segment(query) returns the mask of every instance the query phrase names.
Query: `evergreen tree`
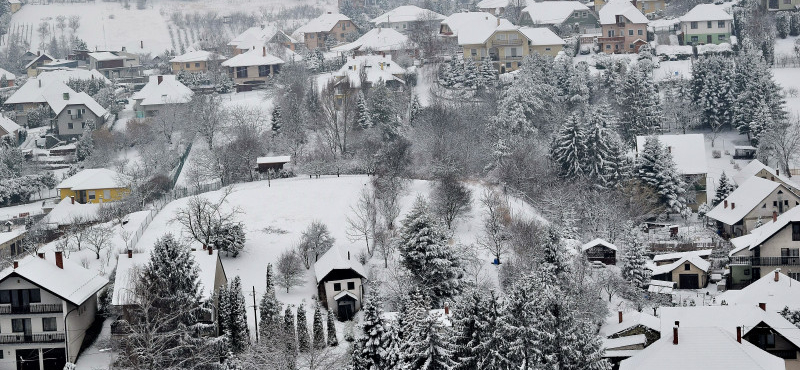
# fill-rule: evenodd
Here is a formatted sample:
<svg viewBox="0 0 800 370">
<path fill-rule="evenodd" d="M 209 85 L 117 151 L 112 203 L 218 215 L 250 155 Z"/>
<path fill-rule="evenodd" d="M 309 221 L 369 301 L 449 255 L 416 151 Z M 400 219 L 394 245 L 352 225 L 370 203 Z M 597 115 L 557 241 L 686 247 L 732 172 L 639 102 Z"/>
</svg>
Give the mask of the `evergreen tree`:
<svg viewBox="0 0 800 370">
<path fill-rule="evenodd" d="M 621 270 L 622 276 L 628 283 L 637 288 L 644 289 L 649 283 L 650 277 L 649 272 L 646 268 L 647 257 L 644 244 L 641 239 L 637 235 L 633 225 L 628 225 L 629 233 L 626 239 L 626 246 L 623 252 L 623 262 Z"/>
<path fill-rule="evenodd" d="M 453 313 L 453 326 L 455 338 L 455 347 L 454 358 L 458 364 L 456 368 L 465 370 L 478 369 L 493 370 L 508 369 L 510 362 L 506 355 L 507 344 L 499 328 L 499 320 L 503 313 L 502 305 L 495 293 L 491 291 L 489 296 L 476 289 L 471 294 L 466 296 L 463 303 Z"/>
<path fill-rule="evenodd" d="M 366 100 L 364 96 L 363 91 L 359 90 L 359 91 L 356 103 L 356 116 L 357 124 L 363 129 L 367 129 L 372 127 L 370 116 L 367 106 Z"/>
<path fill-rule="evenodd" d="M 451 336 L 448 328 L 441 325 L 439 317 L 428 313 L 429 307 L 426 300 L 419 292 L 415 292 L 407 302 L 409 306 L 405 312 L 407 316 L 403 318 L 403 333 L 400 368 L 406 370 L 418 369 L 441 370 L 447 370 L 454 369 L 456 364 L 452 357 L 454 352 L 453 345 L 450 341 Z"/>
<path fill-rule="evenodd" d="M 775 15 L 775 25 L 777 32 L 777 36 L 783 39 L 787 38 L 789 36 L 791 25 L 791 16 L 789 12 L 778 12 Z"/>
<path fill-rule="evenodd" d="M 412 125 L 418 116 L 422 108 L 421 107 L 417 94 L 413 94 L 412 97 L 409 110 L 409 124 Z"/>
<path fill-rule="evenodd" d="M 497 72 L 490 62 L 484 61 L 480 63 L 479 69 L 478 67 L 477 86 L 481 88 L 492 87 L 497 79 Z"/>
<path fill-rule="evenodd" d="M 229 223 L 219 224 L 214 227 L 214 231 L 209 241 L 211 246 L 217 250 L 226 252 L 226 256 L 237 257 L 240 252 L 244 247 L 246 240 L 243 223 Z"/>
<path fill-rule="evenodd" d="M 568 120 L 558 133 L 554 140 L 551 150 L 551 157 L 558 166 L 560 176 L 569 179 L 578 179 L 583 177 L 584 172 L 582 167 L 586 156 L 586 143 L 579 113 L 571 114 Z"/>
<path fill-rule="evenodd" d="M 787 116 L 785 109 L 785 103 L 779 86 L 773 80 L 771 71 L 761 52 L 750 43 L 746 42 L 742 45 L 744 50 L 736 57 L 736 66 L 733 80 L 734 84 L 732 94 L 736 98 L 733 104 L 732 123 L 742 134 L 747 134 L 751 140 L 757 143 L 758 136 L 763 132 L 769 130 L 772 124 L 784 122 Z"/>
<path fill-rule="evenodd" d="M 629 145 L 634 145 L 636 136 L 650 134 L 660 129 L 663 119 L 663 113 L 661 107 L 659 94 L 656 86 L 653 81 L 652 75 L 642 70 L 638 63 L 634 63 L 627 72 L 618 95 L 619 105 L 624 107 L 620 119 L 620 127 L 623 138 Z"/>
<path fill-rule="evenodd" d="M 464 72 L 463 83 L 465 87 L 476 87 L 476 81 L 478 77 L 478 68 L 474 61 L 470 58 L 464 60 L 464 65 L 463 70 Z"/>
<path fill-rule="evenodd" d="M 362 351 L 358 354 L 353 354 L 364 358 L 360 361 L 367 364 L 369 369 L 389 369 L 393 368 L 395 364 L 390 362 L 391 358 L 388 354 L 389 349 L 393 346 L 392 339 L 387 325 L 384 321 L 383 316 L 382 302 L 380 297 L 376 291 L 372 290 L 362 309 L 363 313 L 362 330 L 364 335 L 358 339 Z"/>
<path fill-rule="evenodd" d="M 336 321 L 335 317 L 332 311 L 328 311 L 327 318 L 327 346 L 338 346 L 338 340 L 335 323 Z"/>
<path fill-rule="evenodd" d="M 286 367 L 287 370 L 294 370 L 297 356 L 297 341 L 294 317 L 291 309 L 291 305 L 287 305 L 283 315 L 283 339 L 285 343 L 284 357 L 285 357 L 287 366 Z"/>
<path fill-rule="evenodd" d="M 273 336 L 279 333 L 282 305 L 277 299 L 274 284 L 275 284 L 272 266 L 271 263 L 267 265 L 265 294 L 262 297 L 259 307 L 260 319 L 259 326 L 262 336 Z"/>
<path fill-rule="evenodd" d="M 681 178 L 676 169 L 671 154 L 660 143 L 657 138 L 651 136 L 646 139 L 638 160 L 637 167 L 638 176 L 643 182 L 652 188 L 659 197 L 667 212 L 672 213 L 682 214 L 686 207 L 686 201 L 684 196 L 686 185 Z"/>
<path fill-rule="evenodd" d="M 307 316 L 305 306 L 305 301 L 304 299 L 298 307 L 296 312 L 297 316 L 297 337 L 298 351 L 305 352 L 309 350 L 311 345 L 310 340 L 308 327 L 307 322 Z"/>
<path fill-rule="evenodd" d="M 220 310 L 222 316 L 221 321 L 224 322 L 224 333 L 228 340 L 229 347 L 230 351 L 237 354 L 245 351 L 249 344 L 249 330 L 247 322 L 245 297 L 242 292 L 241 281 L 240 277 L 236 276 L 224 293 L 228 297 L 224 300 L 227 301 L 227 311 Z"/>
<path fill-rule="evenodd" d="M 278 103 L 272 111 L 271 125 L 271 129 L 274 135 L 279 134 L 283 125 L 283 120 L 282 118 L 281 107 Z"/>
<path fill-rule="evenodd" d="M 381 130 L 384 140 L 388 141 L 392 141 L 399 135 L 398 128 L 397 116 L 387 87 L 381 83 L 374 87 L 371 90 L 368 108 L 370 121 L 373 125 Z"/>
<path fill-rule="evenodd" d="M 315 304 L 313 319 L 313 347 L 316 349 L 320 349 L 326 347 L 325 335 L 322 316 L 320 309 L 319 304 Z"/>
<path fill-rule="evenodd" d="M 691 91 L 693 100 L 698 105 L 701 112 L 701 122 L 704 126 L 716 131 L 725 126 L 733 124 L 734 96 L 734 77 L 735 71 L 733 61 L 729 58 L 718 56 L 698 58 L 692 67 L 692 74 Z"/>
<path fill-rule="evenodd" d="M 724 171 L 720 177 L 718 185 L 715 194 L 715 196 L 712 201 L 712 207 L 716 206 L 726 198 L 735 188 L 734 186 L 728 178 Z"/>
<path fill-rule="evenodd" d="M 401 231 L 399 248 L 403 266 L 411 272 L 412 280 L 437 304 L 444 298 L 458 295 L 462 288 L 460 280 L 460 268 L 458 259 L 453 250 L 447 243 L 447 238 L 438 222 L 430 213 L 424 199 L 418 198 L 409 214 L 404 219 Z"/>
</svg>

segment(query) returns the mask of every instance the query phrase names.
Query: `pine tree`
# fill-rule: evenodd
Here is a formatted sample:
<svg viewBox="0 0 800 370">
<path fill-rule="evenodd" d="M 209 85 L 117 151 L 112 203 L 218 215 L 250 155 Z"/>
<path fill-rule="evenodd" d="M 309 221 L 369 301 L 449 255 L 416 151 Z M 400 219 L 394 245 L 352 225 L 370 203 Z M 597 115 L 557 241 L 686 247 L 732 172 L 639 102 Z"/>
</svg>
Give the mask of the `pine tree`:
<svg viewBox="0 0 800 370">
<path fill-rule="evenodd" d="M 478 87 L 493 87 L 497 78 L 497 72 L 490 62 L 484 61 L 480 63 L 478 71 Z"/>
<path fill-rule="evenodd" d="M 464 65 L 463 69 L 464 73 L 463 83 L 465 87 L 476 87 L 476 81 L 478 77 L 478 67 L 472 59 L 464 59 Z"/>
<path fill-rule="evenodd" d="M 692 68 L 692 76 L 691 89 L 693 101 L 698 105 L 701 112 L 701 124 L 716 131 L 722 127 L 733 124 L 735 91 L 734 86 L 734 79 L 735 71 L 733 61 L 729 58 L 718 56 L 711 56 L 697 59 Z"/>
<path fill-rule="evenodd" d="M 401 232 L 399 248 L 403 266 L 411 272 L 412 279 L 419 287 L 423 288 L 436 305 L 444 298 L 458 295 L 462 288 L 459 278 L 460 272 L 458 259 L 453 250 L 446 242 L 447 238 L 438 222 L 430 213 L 424 199 L 418 198 L 411 211 L 403 221 Z"/>
<path fill-rule="evenodd" d="M 551 150 L 551 157 L 558 166 L 560 176 L 567 179 L 578 179 L 583 177 L 584 172 L 582 166 L 586 157 L 586 141 L 584 137 L 584 133 L 579 114 L 575 112 L 568 120 L 558 133 L 554 140 Z"/>
<path fill-rule="evenodd" d="M 297 338 L 298 350 L 301 352 L 305 352 L 309 350 L 311 345 L 310 340 L 308 327 L 307 322 L 307 316 L 305 306 L 305 301 L 304 299 L 298 307 L 296 312 L 297 316 Z"/>
<path fill-rule="evenodd" d="M 336 321 L 335 317 L 332 311 L 328 311 L 327 318 L 327 346 L 338 346 L 338 340 L 335 323 Z"/>
<path fill-rule="evenodd" d="M 715 196 L 712 201 L 712 206 L 716 206 L 721 202 L 735 189 L 733 185 L 728 178 L 724 170 L 721 176 L 720 176 L 718 185 L 715 194 Z"/>
<path fill-rule="evenodd" d="M 638 236 L 633 225 L 628 225 L 629 233 L 627 236 L 626 245 L 623 252 L 623 262 L 621 270 L 622 275 L 625 280 L 634 287 L 642 289 L 646 287 L 650 279 L 649 272 L 646 268 L 647 257 L 645 253 L 645 246 Z"/>
<path fill-rule="evenodd" d="M 222 311 L 223 316 L 222 320 L 226 322 L 225 326 L 225 334 L 228 340 L 230 351 L 237 354 L 245 351 L 249 344 L 249 330 L 247 322 L 246 307 L 245 299 L 242 290 L 240 277 L 236 276 L 225 293 L 228 297 L 226 300 L 228 304 L 227 312 Z"/>
<path fill-rule="evenodd" d="M 750 43 L 746 41 L 743 45 L 743 50 L 736 59 L 736 65 L 733 83 L 732 95 L 736 97 L 733 104 L 732 123 L 742 134 L 746 134 L 753 140 L 757 142 L 757 138 L 761 132 L 769 130 L 772 124 L 783 123 L 787 116 L 785 104 L 780 87 L 774 82 L 771 71 L 761 52 Z"/>
<path fill-rule="evenodd" d="M 507 344 L 499 328 L 499 320 L 503 313 L 501 303 L 493 290 L 488 296 L 481 291 L 476 289 L 471 294 L 466 296 L 463 303 L 453 312 L 453 329 L 455 333 L 454 358 L 458 364 L 456 368 L 465 370 L 478 369 L 494 370 L 507 369 L 511 363 L 506 356 Z"/>
<path fill-rule="evenodd" d="M 356 116 L 357 124 L 363 129 L 367 129 L 372 127 L 372 123 L 370 119 L 370 114 L 367 105 L 366 100 L 364 96 L 363 91 L 360 90 L 357 97 L 356 106 Z"/>
<path fill-rule="evenodd" d="M 272 267 L 271 263 L 267 265 L 265 294 L 262 297 L 259 307 L 260 318 L 259 327 L 262 336 L 273 336 L 279 332 L 281 316 L 282 305 L 277 299 L 274 284 L 275 284 Z"/>
<path fill-rule="evenodd" d="M 418 291 L 411 294 L 406 303 L 409 307 L 404 311 L 406 315 L 403 319 L 403 337 L 400 351 L 401 355 L 400 368 L 406 370 L 416 369 L 447 370 L 454 369 L 456 364 L 452 357 L 454 350 L 453 345 L 450 340 L 449 328 L 442 326 L 440 322 L 440 318 L 428 313 L 429 307 L 425 298 Z"/>
<path fill-rule="evenodd" d="M 320 349 L 326 347 L 325 335 L 322 316 L 319 304 L 315 304 L 313 319 L 313 347 L 316 349 Z"/>
<path fill-rule="evenodd" d="M 369 369 L 388 369 L 393 368 L 394 364 L 388 362 L 387 352 L 392 346 L 391 338 L 387 325 L 384 321 L 383 316 L 382 301 L 377 291 L 372 290 L 362 309 L 363 313 L 362 330 L 364 335 L 357 340 L 360 342 L 361 353 L 357 355 L 363 358 L 363 362 L 369 364 Z"/>
<path fill-rule="evenodd" d="M 295 323 L 294 316 L 291 309 L 291 305 L 287 305 L 283 315 L 283 333 L 286 346 L 287 353 L 290 354 L 295 355 L 297 351 L 297 340 Z"/>
<path fill-rule="evenodd" d="M 667 212 L 672 213 L 681 214 L 685 211 L 686 205 L 685 194 L 686 186 L 676 169 L 670 153 L 662 146 L 657 138 L 651 136 L 646 139 L 638 160 L 637 167 L 638 176 L 643 182 L 652 188 L 659 197 Z"/>
<path fill-rule="evenodd" d="M 397 121 L 397 116 L 393 106 L 393 102 L 389 95 L 388 89 L 384 84 L 380 84 L 371 89 L 368 107 L 370 121 L 373 125 L 381 130 L 384 140 L 388 141 L 392 141 L 399 135 L 398 130 L 399 123 Z"/>
<path fill-rule="evenodd" d="M 418 116 L 420 112 L 421 108 L 419 100 L 417 94 L 413 94 L 409 110 L 409 124 L 412 125 Z"/>
<path fill-rule="evenodd" d="M 243 224 L 239 222 L 237 223 L 231 223 L 219 224 L 214 227 L 214 231 L 209 241 L 213 248 L 226 253 L 226 256 L 237 257 L 240 252 L 244 247 L 246 240 Z"/>
<path fill-rule="evenodd" d="M 271 124 L 271 128 L 273 135 L 279 134 L 283 125 L 282 113 L 281 112 L 281 105 L 276 105 L 272 112 Z"/>
<path fill-rule="evenodd" d="M 621 89 L 618 94 L 619 105 L 626 108 L 622 111 L 620 119 L 620 126 L 623 138 L 628 144 L 635 145 L 635 138 L 639 135 L 648 135 L 660 129 L 663 119 L 663 113 L 661 107 L 659 94 L 656 86 L 653 81 L 652 75 L 642 70 L 639 63 L 635 63 L 626 73 Z"/>
</svg>

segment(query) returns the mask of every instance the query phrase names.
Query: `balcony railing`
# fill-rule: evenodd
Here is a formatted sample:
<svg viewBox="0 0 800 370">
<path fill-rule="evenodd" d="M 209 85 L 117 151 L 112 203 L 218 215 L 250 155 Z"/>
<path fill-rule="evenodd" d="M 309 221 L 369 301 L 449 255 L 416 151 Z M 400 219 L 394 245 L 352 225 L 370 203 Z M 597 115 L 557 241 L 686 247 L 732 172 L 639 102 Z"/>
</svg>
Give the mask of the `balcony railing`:
<svg viewBox="0 0 800 370">
<path fill-rule="evenodd" d="M 730 257 L 730 263 L 734 265 L 766 266 L 800 266 L 800 257 L 757 257 L 739 256 Z"/>
<path fill-rule="evenodd" d="M 4 305 L 0 305 L 0 314 L 34 314 L 57 313 L 63 313 L 63 308 L 62 304 L 31 304 L 29 305 L 20 306 Z"/>
<path fill-rule="evenodd" d="M 503 61 L 520 61 L 524 58 L 521 56 L 505 56 L 503 59 Z"/>
<path fill-rule="evenodd" d="M 24 333 L 12 334 L 6 334 L 0 335 L 0 344 L 32 343 L 56 343 L 65 341 L 65 333 L 61 332 L 55 332 L 51 333 L 27 334 Z"/>
<path fill-rule="evenodd" d="M 492 42 L 493 46 L 518 46 L 523 44 L 523 40 L 520 38 L 516 38 L 518 39 L 508 39 L 506 40 L 496 39 Z"/>
<path fill-rule="evenodd" d="M 597 40 L 598 43 L 609 43 L 622 42 L 626 41 L 624 36 L 616 36 L 614 37 L 598 37 Z"/>
</svg>

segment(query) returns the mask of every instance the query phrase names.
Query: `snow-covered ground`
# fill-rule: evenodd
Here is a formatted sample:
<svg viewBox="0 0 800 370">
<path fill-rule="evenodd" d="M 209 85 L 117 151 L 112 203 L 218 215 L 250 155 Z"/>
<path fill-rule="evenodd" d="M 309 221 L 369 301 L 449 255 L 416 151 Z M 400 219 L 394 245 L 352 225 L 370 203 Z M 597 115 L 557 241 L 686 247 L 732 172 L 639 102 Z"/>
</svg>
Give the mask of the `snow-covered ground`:
<svg viewBox="0 0 800 370">
<path fill-rule="evenodd" d="M 782 88 L 783 86 L 785 92 L 790 91 L 794 93 L 786 96 L 786 100 L 787 108 L 790 113 L 796 116 L 800 116 L 800 68 L 773 68 L 774 79 Z"/>
</svg>

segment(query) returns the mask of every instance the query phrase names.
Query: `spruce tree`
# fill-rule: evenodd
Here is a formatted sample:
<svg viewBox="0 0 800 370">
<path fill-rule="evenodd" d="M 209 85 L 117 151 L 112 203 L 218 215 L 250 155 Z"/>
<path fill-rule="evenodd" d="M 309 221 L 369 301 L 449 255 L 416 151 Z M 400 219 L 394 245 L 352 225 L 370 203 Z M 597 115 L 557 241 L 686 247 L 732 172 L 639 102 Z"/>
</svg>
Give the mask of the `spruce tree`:
<svg viewBox="0 0 800 370">
<path fill-rule="evenodd" d="M 463 82 L 465 87 L 476 87 L 476 81 L 478 78 L 478 67 L 472 59 L 464 59 L 464 75 Z"/>
<path fill-rule="evenodd" d="M 242 290 L 240 277 L 236 276 L 230 285 L 226 292 L 229 307 L 227 312 L 222 313 L 226 316 L 222 319 L 227 322 L 225 326 L 225 334 L 228 340 L 229 347 L 230 351 L 236 354 L 244 352 L 247 348 L 249 344 L 249 330 L 247 322 L 245 299 Z"/>
<path fill-rule="evenodd" d="M 327 325 L 326 329 L 327 333 L 327 346 L 338 346 L 338 340 L 336 328 L 335 324 L 336 320 L 333 312 L 329 310 L 327 316 Z"/>
<path fill-rule="evenodd" d="M 266 278 L 266 286 L 264 295 L 262 297 L 259 307 L 260 318 L 259 327 L 262 336 L 273 336 L 280 331 L 282 305 L 277 299 L 274 285 L 275 283 L 272 266 L 271 263 L 267 265 Z"/>
<path fill-rule="evenodd" d="M 296 322 L 297 324 L 297 337 L 298 351 L 305 352 L 309 350 L 311 344 L 310 342 L 309 331 L 307 323 L 307 316 L 305 306 L 305 300 L 303 300 L 296 310 L 297 318 Z"/>
<path fill-rule="evenodd" d="M 313 319 L 313 347 L 316 349 L 320 349 L 326 347 L 325 335 L 322 316 L 319 304 L 315 304 Z"/>
<path fill-rule="evenodd" d="M 736 58 L 736 66 L 733 78 L 733 88 L 732 95 L 736 97 L 733 104 L 732 123 L 740 132 L 748 135 L 755 143 L 760 133 L 769 130 L 772 124 L 781 123 L 786 119 L 787 115 L 785 108 L 785 102 L 781 93 L 781 88 L 775 83 L 769 66 L 758 49 L 749 42 L 744 42 L 743 49 Z"/>
<path fill-rule="evenodd" d="M 453 311 L 453 327 L 455 339 L 454 348 L 454 359 L 458 364 L 456 368 L 465 370 L 478 369 L 494 370 L 507 369 L 510 364 L 505 352 L 508 346 L 502 333 L 499 329 L 499 319 L 503 313 L 501 303 L 495 292 L 491 291 L 489 295 L 475 288 L 469 295 L 465 296 L 463 302 Z"/>
<path fill-rule="evenodd" d="M 646 268 L 646 264 L 647 258 L 644 244 L 637 234 L 633 225 L 628 224 L 629 232 L 626 238 L 626 245 L 623 251 L 622 266 L 621 270 L 622 276 L 628 283 L 637 288 L 644 289 L 649 283 L 650 277 L 649 272 Z"/>
<path fill-rule="evenodd" d="M 283 125 L 282 113 L 281 112 L 281 105 L 276 105 L 272 112 L 271 124 L 271 128 L 273 135 L 279 134 Z"/>
<path fill-rule="evenodd" d="M 381 83 L 377 86 L 373 87 L 370 94 L 368 108 L 370 120 L 371 124 L 380 129 L 383 135 L 383 139 L 387 141 L 392 141 L 399 135 L 398 128 L 399 124 L 395 110 L 393 105 L 394 103 L 391 98 L 387 87 Z"/>
<path fill-rule="evenodd" d="M 583 177 L 584 171 L 582 167 L 586 156 L 586 142 L 580 116 L 577 112 L 571 115 L 567 122 L 559 131 L 554 140 L 551 150 L 551 157 L 558 166 L 560 176 L 567 179 L 578 179 Z"/>
<path fill-rule="evenodd" d="M 364 96 L 363 91 L 359 90 L 358 96 L 356 102 L 356 116 L 357 124 L 363 129 L 367 129 L 372 127 L 372 123 L 370 119 L 370 114 L 368 109 L 366 100 Z"/>
<path fill-rule="evenodd" d="M 287 305 L 283 315 L 283 334 L 286 346 L 286 354 L 296 355 L 297 349 L 297 342 L 296 329 L 295 324 L 294 315 L 291 309 L 291 305 Z"/>
<path fill-rule="evenodd" d="M 386 323 L 383 318 L 382 302 L 378 293 L 372 289 L 362 309 L 363 313 L 362 330 L 364 334 L 357 340 L 363 343 L 359 346 L 362 350 L 359 356 L 363 357 L 363 361 L 368 364 L 371 369 L 387 369 L 392 368 L 394 364 L 387 363 L 387 356 L 388 349 L 392 346 L 391 337 Z"/>
<path fill-rule="evenodd" d="M 721 202 L 734 190 L 735 190 L 734 186 L 729 179 L 724 171 L 723 172 L 719 179 L 718 185 L 716 190 L 715 195 L 712 201 L 712 206 L 716 206 Z"/>
<path fill-rule="evenodd" d="M 410 125 L 413 125 L 414 122 L 418 116 L 422 108 L 421 107 L 417 94 L 413 94 L 412 97 L 409 110 L 409 118 L 408 120 Z"/>
<path fill-rule="evenodd" d="M 631 145 L 635 144 L 635 138 L 639 135 L 648 135 L 660 129 L 663 119 L 663 115 L 658 91 L 651 74 L 642 70 L 638 63 L 634 63 L 626 73 L 622 86 L 618 94 L 619 105 L 624 107 L 620 119 L 620 128 L 624 140 Z"/>
</svg>

